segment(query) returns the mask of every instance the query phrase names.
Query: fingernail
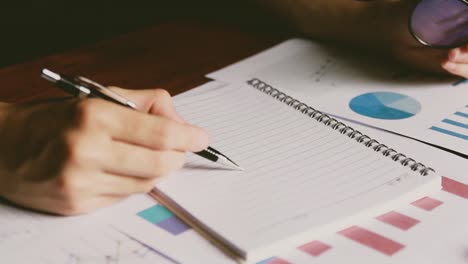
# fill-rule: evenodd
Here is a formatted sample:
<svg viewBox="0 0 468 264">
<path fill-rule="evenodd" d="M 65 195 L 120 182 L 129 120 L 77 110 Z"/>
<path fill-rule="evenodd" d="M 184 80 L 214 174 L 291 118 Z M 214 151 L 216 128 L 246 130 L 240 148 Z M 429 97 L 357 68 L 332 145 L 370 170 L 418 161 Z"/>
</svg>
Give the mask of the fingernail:
<svg viewBox="0 0 468 264">
<path fill-rule="evenodd" d="M 200 128 L 196 128 L 196 135 L 195 139 L 196 141 L 195 143 L 197 150 L 202 150 L 208 147 L 209 143 L 209 138 L 208 134 L 205 130 Z"/>
<path fill-rule="evenodd" d="M 457 68 L 457 64 L 453 62 L 449 61 L 446 62 L 442 65 L 444 69 L 445 68 L 447 70 L 452 71 L 456 69 Z"/>
</svg>

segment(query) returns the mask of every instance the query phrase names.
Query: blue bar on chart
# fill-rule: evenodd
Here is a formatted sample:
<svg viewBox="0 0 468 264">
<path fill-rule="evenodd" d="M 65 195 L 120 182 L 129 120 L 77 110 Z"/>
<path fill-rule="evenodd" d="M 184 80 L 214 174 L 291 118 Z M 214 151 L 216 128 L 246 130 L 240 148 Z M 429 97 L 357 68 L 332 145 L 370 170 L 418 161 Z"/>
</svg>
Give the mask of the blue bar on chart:
<svg viewBox="0 0 468 264">
<path fill-rule="evenodd" d="M 159 227 L 173 235 L 178 235 L 190 229 L 191 228 L 187 225 L 166 208 L 158 204 L 158 205 L 153 206 L 137 213 L 138 216 L 155 225 Z"/>
<path fill-rule="evenodd" d="M 466 135 L 454 132 L 450 130 L 443 129 L 439 127 L 434 126 L 430 128 L 430 129 L 447 135 L 459 138 L 464 140 L 468 140 L 468 135 Z"/>
<path fill-rule="evenodd" d="M 466 124 L 459 122 L 449 119 L 445 119 L 441 122 L 444 122 L 448 124 L 455 125 L 453 126 L 458 126 L 462 128 L 468 129 L 468 124 Z"/>
<path fill-rule="evenodd" d="M 468 105 L 458 111 L 457 111 L 451 116 L 444 119 L 438 124 L 429 128 L 432 130 L 451 137 L 455 137 L 464 140 L 468 140 Z"/>
<path fill-rule="evenodd" d="M 287 261 L 280 258 L 275 257 L 271 257 L 271 258 L 266 259 L 256 263 L 257 264 L 291 264 L 291 263 Z"/>
<path fill-rule="evenodd" d="M 468 113 L 458 112 L 456 112 L 455 115 L 463 117 L 468 118 Z"/>
</svg>

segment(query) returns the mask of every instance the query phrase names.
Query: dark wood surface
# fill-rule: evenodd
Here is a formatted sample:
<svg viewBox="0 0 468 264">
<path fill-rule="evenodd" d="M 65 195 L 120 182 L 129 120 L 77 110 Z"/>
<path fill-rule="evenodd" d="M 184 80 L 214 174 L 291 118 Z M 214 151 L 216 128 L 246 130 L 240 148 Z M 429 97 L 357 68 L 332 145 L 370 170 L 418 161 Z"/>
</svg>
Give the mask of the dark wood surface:
<svg viewBox="0 0 468 264">
<path fill-rule="evenodd" d="M 283 40 L 285 38 L 266 33 L 251 32 L 214 24 L 187 21 L 162 24 L 126 34 L 73 50 L 6 67 L 0 69 L 0 101 L 13 102 L 23 102 L 64 95 L 39 76 L 40 70 L 45 67 L 60 72 L 85 76 L 107 85 L 113 85 L 133 89 L 156 88 L 163 88 L 169 90 L 173 95 L 194 87 L 207 81 L 204 77 L 205 74 L 256 53 Z"/>
</svg>

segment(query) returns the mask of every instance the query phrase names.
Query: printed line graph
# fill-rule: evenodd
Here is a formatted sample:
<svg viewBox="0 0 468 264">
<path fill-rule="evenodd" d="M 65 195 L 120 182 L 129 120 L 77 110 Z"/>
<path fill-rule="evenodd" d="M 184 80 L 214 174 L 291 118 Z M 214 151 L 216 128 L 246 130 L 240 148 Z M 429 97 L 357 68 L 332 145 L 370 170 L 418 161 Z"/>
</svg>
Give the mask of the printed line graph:
<svg viewBox="0 0 468 264">
<path fill-rule="evenodd" d="M 146 263 L 177 264 L 178 262 L 158 251 L 124 234 L 110 226 L 100 225 L 93 231 L 87 230 L 75 231 L 65 234 L 57 234 L 43 241 L 32 241 L 30 256 L 35 260 L 35 263 L 60 264 L 115 264 L 138 263 Z M 64 237 L 67 237 L 67 243 L 62 243 Z"/>
<path fill-rule="evenodd" d="M 66 264 L 73 264 L 94 263 L 113 264 L 117 264 L 132 261 L 140 261 L 146 258 L 148 255 L 153 253 L 151 249 L 134 241 L 127 239 L 124 240 L 120 240 L 114 241 L 114 252 L 109 253 L 98 256 L 94 256 L 81 253 L 70 253 Z"/>
</svg>

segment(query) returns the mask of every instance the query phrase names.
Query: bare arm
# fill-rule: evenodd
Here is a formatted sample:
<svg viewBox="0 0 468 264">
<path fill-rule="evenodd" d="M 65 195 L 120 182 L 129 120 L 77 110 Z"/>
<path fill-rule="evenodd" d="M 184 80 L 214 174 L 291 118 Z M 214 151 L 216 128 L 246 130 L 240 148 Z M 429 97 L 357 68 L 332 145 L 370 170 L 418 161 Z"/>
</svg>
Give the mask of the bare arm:
<svg viewBox="0 0 468 264">
<path fill-rule="evenodd" d="M 292 0 L 288 1 L 282 0 L 259 0 L 260 3 L 288 21 L 296 28 L 310 36 L 318 38 L 346 41 L 362 45 L 373 46 L 373 47 L 386 45 L 391 38 L 393 33 L 390 24 L 400 23 L 401 18 L 408 17 L 410 12 L 413 1 L 371 1 L 373 2 L 350 0 Z"/>
</svg>

